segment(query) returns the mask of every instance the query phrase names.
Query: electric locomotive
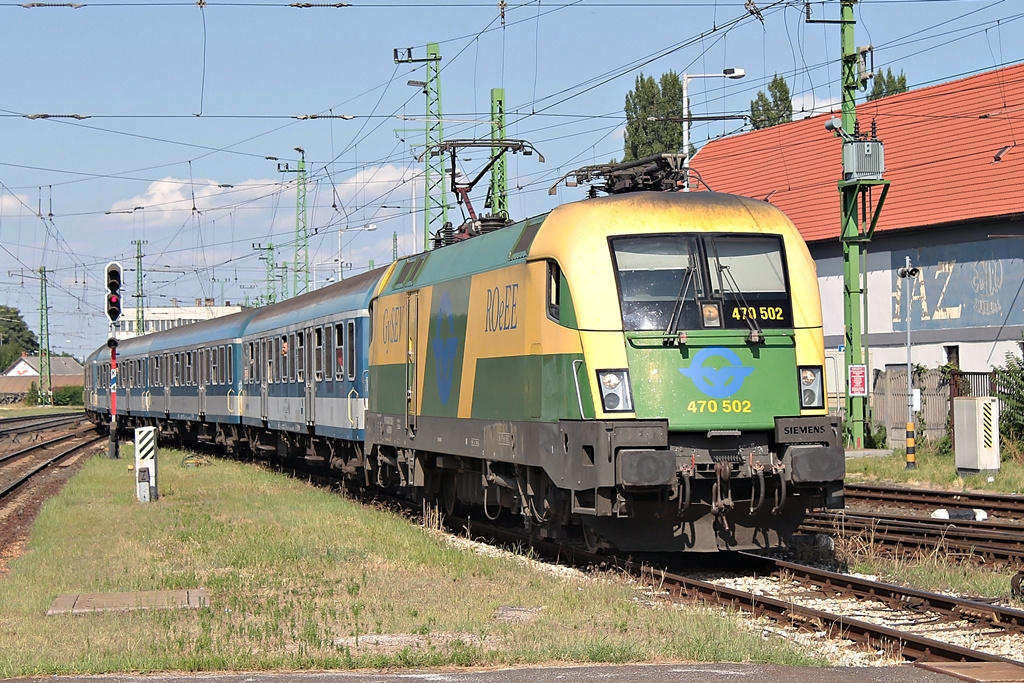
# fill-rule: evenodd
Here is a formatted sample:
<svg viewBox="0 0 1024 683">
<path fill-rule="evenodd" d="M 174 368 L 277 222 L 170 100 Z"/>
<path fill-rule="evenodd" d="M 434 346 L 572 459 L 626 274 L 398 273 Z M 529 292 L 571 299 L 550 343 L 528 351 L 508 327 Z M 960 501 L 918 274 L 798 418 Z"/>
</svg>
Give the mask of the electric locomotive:
<svg viewBox="0 0 1024 683">
<path fill-rule="evenodd" d="M 679 155 L 661 155 L 630 164 L 583 169 L 577 180 L 604 176 L 607 196 L 564 205 L 544 215 L 513 224 L 473 222 L 439 237 L 439 247 L 283 303 L 124 342 L 118 396 L 120 426 L 154 424 L 163 438 L 221 444 L 230 452 L 322 467 L 363 486 L 394 489 L 413 498 L 435 501 L 449 514 L 469 505 L 491 519 L 516 515 L 537 535 L 554 539 L 580 536 L 590 548 L 705 551 L 771 547 L 786 542 L 810 507 L 842 508 L 845 465 L 839 420 L 827 414 L 821 310 L 813 261 L 797 230 L 784 214 L 766 202 L 726 194 L 675 191 L 687 178 Z M 86 362 L 87 412 L 100 424 L 109 412 L 110 371 L 104 347 Z"/>
<path fill-rule="evenodd" d="M 786 542 L 810 507 L 841 507 L 845 460 L 839 420 L 826 412 L 821 309 L 813 262 L 797 230 L 783 213 L 764 201 L 709 192 L 621 192 L 561 206 L 549 214 L 469 238 L 399 261 L 384 279 L 371 307 L 370 394 L 365 433 L 367 464 L 381 483 L 416 489 L 438 500 L 449 513 L 461 505 L 474 504 L 490 518 L 510 512 L 543 537 L 562 538 L 578 529 L 589 546 L 636 550 L 724 550 L 768 547 Z M 668 155 L 634 165 L 634 177 L 648 183 Z M 679 184 L 670 167 L 658 186 Z M 608 184 L 624 182 L 622 172 L 611 175 Z"/>
</svg>

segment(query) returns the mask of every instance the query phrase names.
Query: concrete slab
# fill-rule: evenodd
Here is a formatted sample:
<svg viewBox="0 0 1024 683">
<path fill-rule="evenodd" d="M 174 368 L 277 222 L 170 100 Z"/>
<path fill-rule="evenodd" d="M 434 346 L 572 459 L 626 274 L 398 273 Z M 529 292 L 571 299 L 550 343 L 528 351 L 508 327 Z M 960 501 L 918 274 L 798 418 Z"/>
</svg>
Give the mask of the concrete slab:
<svg viewBox="0 0 1024 683">
<path fill-rule="evenodd" d="M 1017 683 L 1024 682 L 1024 666 L 1000 662 L 917 662 L 914 666 L 930 671 L 940 673 L 973 683 Z"/>
<path fill-rule="evenodd" d="M 884 457 L 893 455 L 893 450 L 889 449 L 848 449 L 844 452 L 847 458 L 876 457 Z"/>
<path fill-rule="evenodd" d="M 151 609 L 199 608 L 209 604 L 209 594 L 204 588 L 194 589 L 150 591 L 138 591 L 119 593 L 102 593 L 70 594 L 58 596 L 47 611 L 47 616 L 62 614 L 77 614 L 101 611 L 125 611 Z"/>
</svg>

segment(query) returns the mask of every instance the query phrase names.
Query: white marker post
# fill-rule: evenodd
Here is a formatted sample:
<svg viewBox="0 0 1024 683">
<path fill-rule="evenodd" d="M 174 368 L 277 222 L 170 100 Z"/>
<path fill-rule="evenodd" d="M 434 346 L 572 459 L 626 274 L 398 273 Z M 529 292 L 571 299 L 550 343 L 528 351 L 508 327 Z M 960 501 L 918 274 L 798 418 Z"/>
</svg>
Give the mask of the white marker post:
<svg viewBox="0 0 1024 683">
<path fill-rule="evenodd" d="M 152 426 L 135 428 L 135 466 L 137 489 L 137 497 L 140 503 L 154 502 L 158 498 L 157 477 L 157 441 L 156 428 Z"/>
</svg>

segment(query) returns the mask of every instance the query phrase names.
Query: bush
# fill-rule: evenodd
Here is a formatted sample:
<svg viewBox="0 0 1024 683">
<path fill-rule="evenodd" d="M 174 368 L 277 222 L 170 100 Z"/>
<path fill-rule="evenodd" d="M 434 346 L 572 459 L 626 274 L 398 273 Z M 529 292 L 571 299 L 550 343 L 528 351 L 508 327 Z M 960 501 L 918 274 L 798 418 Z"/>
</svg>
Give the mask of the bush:
<svg viewBox="0 0 1024 683">
<path fill-rule="evenodd" d="M 36 383 L 32 382 L 24 400 L 24 403 L 29 406 L 35 406 L 39 404 L 39 391 Z"/>
<path fill-rule="evenodd" d="M 80 406 L 84 405 L 83 394 L 83 386 L 66 386 L 55 389 L 53 393 L 53 402 L 55 406 Z"/>
<path fill-rule="evenodd" d="M 1001 435 L 1013 440 L 1019 440 L 1024 438 L 1024 362 L 1013 353 L 1007 353 L 1005 359 L 1006 365 L 993 367 L 996 377 L 996 395 L 1001 402 L 999 423 Z"/>
</svg>

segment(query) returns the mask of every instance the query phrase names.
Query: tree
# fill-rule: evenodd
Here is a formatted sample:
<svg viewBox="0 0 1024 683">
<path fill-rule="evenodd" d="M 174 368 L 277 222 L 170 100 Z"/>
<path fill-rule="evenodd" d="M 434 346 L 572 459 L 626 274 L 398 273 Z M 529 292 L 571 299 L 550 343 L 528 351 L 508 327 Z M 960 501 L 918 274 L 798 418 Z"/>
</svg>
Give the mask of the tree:
<svg viewBox="0 0 1024 683">
<path fill-rule="evenodd" d="M 0 305 L 0 371 L 4 370 L 25 352 L 34 352 L 38 350 L 38 343 L 35 335 L 28 327 L 23 319 L 20 311 L 16 308 Z"/>
<path fill-rule="evenodd" d="M 630 161 L 661 153 L 680 152 L 683 144 L 683 124 L 678 120 L 685 116 L 681 78 L 674 71 L 668 71 L 656 82 L 651 76 L 645 77 L 642 73 L 636 78 L 635 87 L 625 97 L 626 130 L 623 161 Z"/>
<path fill-rule="evenodd" d="M 755 99 L 750 103 L 751 121 L 754 129 L 762 129 L 791 121 L 793 111 L 790 90 L 784 78 L 776 73 L 768 87 L 770 98 L 763 91 L 759 91 Z"/>
<path fill-rule="evenodd" d="M 898 76 L 895 77 L 891 69 L 887 69 L 885 73 L 880 72 L 874 76 L 872 89 L 867 96 L 867 101 L 873 101 L 891 95 L 901 93 L 907 91 L 906 77 L 902 70 Z"/>
</svg>

